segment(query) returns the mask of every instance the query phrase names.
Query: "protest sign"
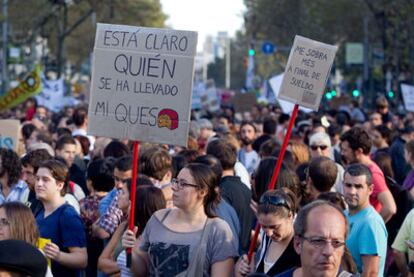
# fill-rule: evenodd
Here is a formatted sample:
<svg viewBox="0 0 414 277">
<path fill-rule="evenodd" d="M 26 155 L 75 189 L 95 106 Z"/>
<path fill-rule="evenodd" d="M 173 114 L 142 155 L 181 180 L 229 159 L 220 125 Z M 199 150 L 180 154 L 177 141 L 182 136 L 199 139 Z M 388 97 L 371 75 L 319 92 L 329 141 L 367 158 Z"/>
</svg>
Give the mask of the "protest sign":
<svg viewBox="0 0 414 277">
<path fill-rule="evenodd" d="M 7 93 L 0 97 L 0 110 L 6 109 L 14 107 L 23 102 L 30 97 L 34 96 L 42 90 L 41 78 L 40 73 L 40 66 L 36 66 L 35 70 L 31 72 L 26 76 L 24 80 L 19 83 L 16 87 L 8 91 Z"/>
<path fill-rule="evenodd" d="M 140 141 L 181 145 L 186 145 L 190 119 L 190 105 L 192 89 L 194 61 L 196 52 L 197 36 L 196 32 L 149 28 L 120 25 L 98 24 L 95 42 L 92 73 L 91 92 L 88 115 L 89 117 L 88 134 L 122 139 L 126 138 Z"/>
<path fill-rule="evenodd" d="M 234 108 L 237 113 L 241 112 L 250 111 L 251 107 L 257 104 L 257 98 L 255 93 L 241 93 L 237 92 L 230 101 L 234 107 Z"/>
<path fill-rule="evenodd" d="M 335 54 L 337 50 L 336 46 L 325 44 L 306 38 L 297 35 L 290 53 L 284 76 L 278 97 L 280 99 L 288 101 L 311 109 L 317 112 L 322 97 L 330 69 L 334 60 Z"/>
<path fill-rule="evenodd" d="M 401 84 L 401 90 L 403 98 L 405 109 L 410 112 L 414 112 L 414 86 L 409 85 L 405 84 Z"/>
<path fill-rule="evenodd" d="M 269 80 L 270 85 L 276 98 L 278 97 L 284 74 L 280 74 L 275 76 L 270 79 Z M 287 114 L 291 114 L 294 108 L 294 104 L 290 102 L 283 100 L 278 99 L 278 102 L 283 112 Z M 307 113 L 311 112 L 312 110 L 307 108 L 299 107 L 299 109 Z"/>
<path fill-rule="evenodd" d="M 12 149 L 15 151 L 19 150 L 18 149 L 18 143 L 20 127 L 20 123 L 19 120 L 16 120 L 9 119 L 5 120 L 0 120 L 0 148 L 5 148 Z"/>
<path fill-rule="evenodd" d="M 57 112 L 61 110 L 64 106 L 63 100 L 64 96 L 64 82 L 63 78 L 55 80 L 48 80 L 43 77 L 42 79 L 43 91 L 37 95 L 36 98 L 38 105 L 42 105 L 46 107 L 53 112 Z"/>
</svg>

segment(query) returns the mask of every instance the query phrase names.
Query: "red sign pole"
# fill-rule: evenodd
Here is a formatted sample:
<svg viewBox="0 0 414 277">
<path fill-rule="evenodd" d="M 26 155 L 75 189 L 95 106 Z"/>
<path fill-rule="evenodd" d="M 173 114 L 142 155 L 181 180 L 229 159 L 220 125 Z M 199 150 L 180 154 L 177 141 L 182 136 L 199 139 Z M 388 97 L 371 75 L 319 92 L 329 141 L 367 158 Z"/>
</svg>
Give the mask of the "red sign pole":
<svg viewBox="0 0 414 277">
<path fill-rule="evenodd" d="M 129 222 L 128 229 L 133 231 L 134 227 L 135 210 L 136 188 L 136 183 L 138 168 L 138 160 L 139 146 L 139 142 L 134 140 L 133 145 L 133 159 L 132 178 L 130 192 L 130 200 L 131 204 L 130 205 Z M 127 248 L 127 267 L 130 267 L 131 263 L 131 254 L 132 250 L 131 248 Z"/>
<path fill-rule="evenodd" d="M 268 186 L 268 190 L 270 190 L 274 189 L 279 173 L 288 144 L 293 127 L 298 113 L 299 105 L 295 104 L 290 120 L 289 125 L 287 130 L 277 162 L 275 168 L 273 172 L 272 178 Z M 249 263 L 250 263 L 257 241 L 260 229 L 260 224 L 257 222 L 255 229 L 255 232 L 249 248 L 248 255 L 248 259 Z"/>
</svg>

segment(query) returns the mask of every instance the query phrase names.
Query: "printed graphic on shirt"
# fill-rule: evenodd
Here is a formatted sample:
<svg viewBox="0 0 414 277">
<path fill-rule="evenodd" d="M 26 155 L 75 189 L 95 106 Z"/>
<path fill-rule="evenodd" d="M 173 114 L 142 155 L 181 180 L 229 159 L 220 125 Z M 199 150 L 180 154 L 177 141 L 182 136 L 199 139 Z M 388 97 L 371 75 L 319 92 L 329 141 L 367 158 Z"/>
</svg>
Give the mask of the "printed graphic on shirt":
<svg viewBox="0 0 414 277">
<path fill-rule="evenodd" d="M 153 270 L 151 276 L 175 276 L 180 273 L 184 271 L 188 268 L 189 262 L 189 255 L 190 245 L 183 245 L 169 244 L 161 242 L 156 243 L 152 243 L 149 248 L 149 253 L 152 258 L 151 262 Z"/>
</svg>

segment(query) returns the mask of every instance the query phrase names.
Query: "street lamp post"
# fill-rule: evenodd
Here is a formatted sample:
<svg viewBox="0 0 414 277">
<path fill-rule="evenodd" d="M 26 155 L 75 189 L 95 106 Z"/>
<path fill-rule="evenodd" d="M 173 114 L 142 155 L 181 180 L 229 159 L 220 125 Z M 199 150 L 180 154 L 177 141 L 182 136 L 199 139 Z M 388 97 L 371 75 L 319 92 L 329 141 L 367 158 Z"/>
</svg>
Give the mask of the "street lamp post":
<svg viewBox="0 0 414 277">
<path fill-rule="evenodd" d="M 3 17 L 2 30 L 2 79 L 2 94 L 6 93 L 8 89 L 8 82 L 9 84 L 7 68 L 7 64 L 8 36 L 8 0 L 3 0 L 2 13 Z"/>
</svg>

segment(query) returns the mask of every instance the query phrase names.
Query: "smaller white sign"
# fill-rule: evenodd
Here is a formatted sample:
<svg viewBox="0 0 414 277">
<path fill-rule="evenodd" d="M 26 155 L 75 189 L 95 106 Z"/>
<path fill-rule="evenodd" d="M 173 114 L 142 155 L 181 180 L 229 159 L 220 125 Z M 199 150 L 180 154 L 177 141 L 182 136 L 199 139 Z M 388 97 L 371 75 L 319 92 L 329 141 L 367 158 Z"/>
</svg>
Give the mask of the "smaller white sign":
<svg viewBox="0 0 414 277">
<path fill-rule="evenodd" d="M 403 98 L 405 109 L 410 112 L 414 112 L 414 86 L 409 85 L 405 84 L 401 84 L 401 90 Z"/>
<path fill-rule="evenodd" d="M 43 77 L 42 79 L 43 91 L 36 96 L 37 101 L 39 105 L 43 105 L 53 112 L 57 112 L 61 110 L 64 106 L 62 99 L 64 98 L 64 82 L 63 78 L 56 80 L 48 80 Z"/>
<path fill-rule="evenodd" d="M 309 108 L 315 111 L 318 110 L 332 64 L 337 50 L 336 46 L 326 44 L 303 37 L 297 35 L 290 53 L 280 91 L 278 98 L 284 100 Z"/>
</svg>

